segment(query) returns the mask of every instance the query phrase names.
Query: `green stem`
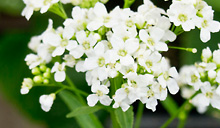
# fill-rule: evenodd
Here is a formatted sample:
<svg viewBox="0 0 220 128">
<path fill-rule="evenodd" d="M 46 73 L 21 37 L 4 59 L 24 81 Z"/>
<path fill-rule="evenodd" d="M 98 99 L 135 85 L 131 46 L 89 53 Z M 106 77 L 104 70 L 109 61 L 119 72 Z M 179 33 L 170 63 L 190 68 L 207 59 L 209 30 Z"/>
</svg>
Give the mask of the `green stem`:
<svg viewBox="0 0 220 128">
<path fill-rule="evenodd" d="M 73 90 L 78 90 L 75 85 L 69 77 L 70 76 L 66 75 L 66 82 L 71 86 L 69 87 Z M 82 104 L 86 104 L 85 101 L 78 91 L 74 93 L 76 94 L 76 95 L 79 99 Z"/>
<path fill-rule="evenodd" d="M 128 8 L 136 1 L 134 0 L 124 0 L 124 4 L 123 8 Z"/>
<path fill-rule="evenodd" d="M 64 19 L 67 19 L 68 18 L 64 9 L 62 5 L 62 3 L 55 3 L 57 4 L 53 4 L 49 9 L 49 11 L 55 14 L 56 14 Z"/>
<path fill-rule="evenodd" d="M 184 111 L 183 112 L 179 114 L 179 119 L 178 128 L 184 128 L 186 122 L 189 114 L 193 107 L 189 102 L 185 107 Z"/>
<path fill-rule="evenodd" d="M 197 51 L 197 49 L 195 48 L 187 48 L 181 47 L 171 46 L 167 46 L 170 48 L 175 49 L 182 50 L 194 53 L 198 52 Z"/>
<path fill-rule="evenodd" d="M 199 93 L 199 91 L 197 92 L 193 95 L 187 100 L 186 100 L 178 110 L 176 113 L 177 114 L 175 114 L 168 119 L 161 127 L 161 128 L 165 128 L 175 119 L 184 108 L 189 102 L 189 100 L 190 100 L 194 97 Z"/>
<path fill-rule="evenodd" d="M 34 84 L 34 86 L 38 86 L 38 87 L 42 86 L 49 87 L 58 87 L 62 88 L 67 89 L 74 92 L 75 94 L 76 92 L 81 94 L 82 95 L 87 97 L 89 94 L 85 92 L 75 88 L 72 88 L 68 86 L 61 83 L 57 84 L 58 83 L 54 84 Z"/>
<path fill-rule="evenodd" d="M 144 104 L 141 102 L 139 102 L 137 113 L 136 117 L 135 126 L 134 128 L 139 128 L 140 126 L 141 120 L 142 114 L 143 116 Z"/>
<path fill-rule="evenodd" d="M 116 118 L 116 116 L 114 110 L 113 108 L 113 110 L 109 110 L 111 118 L 112 124 L 112 128 L 120 128 L 120 127 Z"/>
</svg>

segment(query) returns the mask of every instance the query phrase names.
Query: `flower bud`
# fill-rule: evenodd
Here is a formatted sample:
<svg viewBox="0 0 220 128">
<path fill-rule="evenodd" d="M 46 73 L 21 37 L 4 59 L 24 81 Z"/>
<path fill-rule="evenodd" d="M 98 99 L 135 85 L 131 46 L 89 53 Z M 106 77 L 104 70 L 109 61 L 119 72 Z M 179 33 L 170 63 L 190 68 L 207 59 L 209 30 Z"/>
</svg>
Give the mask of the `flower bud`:
<svg viewBox="0 0 220 128">
<path fill-rule="evenodd" d="M 43 84 L 49 84 L 49 80 L 48 79 L 44 79 L 43 82 Z"/>
<path fill-rule="evenodd" d="M 40 65 L 40 70 L 43 72 L 45 72 L 47 68 L 45 65 Z"/>
<path fill-rule="evenodd" d="M 31 70 L 31 71 L 33 75 L 39 75 L 41 73 L 38 67 L 36 67 Z"/>
<path fill-rule="evenodd" d="M 50 72 L 45 72 L 44 74 L 43 72 L 43 77 L 46 78 L 50 78 Z"/>
<path fill-rule="evenodd" d="M 42 76 L 38 75 L 39 76 L 35 76 L 33 79 L 34 82 L 38 84 L 42 83 L 43 81 L 43 80 Z"/>
<path fill-rule="evenodd" d="M 202 56 L 201 57 L 202 61 L 207 62 L 211 59 L 212 55 L 212 53 L 209 47 L 207 47 L 207 48 L 202 50 Z"/>
</svg>

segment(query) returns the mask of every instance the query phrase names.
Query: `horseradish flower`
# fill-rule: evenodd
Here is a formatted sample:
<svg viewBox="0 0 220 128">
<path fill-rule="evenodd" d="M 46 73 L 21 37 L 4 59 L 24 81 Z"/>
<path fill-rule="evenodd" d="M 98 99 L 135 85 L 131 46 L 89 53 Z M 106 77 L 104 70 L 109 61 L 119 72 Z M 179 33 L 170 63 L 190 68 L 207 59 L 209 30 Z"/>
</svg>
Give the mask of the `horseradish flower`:
<svg viewBox="0 0 220 128">
<path fill-rule="evenodd" d="M 55 81 L 59 82 L 63 82 L 64 81 L 66 77 L 65 68 L 66 63 L 63 62 L 61 65 L 59 62 L 55 62 L 54 66 L 52 68 L 51 73 L 54 73 L 55 71 L 54 77 Z"/>
<path fill-rule="evenodd" d="M 175 26 L 179 26 L 181 25 L 184 31 L 190 31 L 190 30 L 195 28 L 194 19 L 196 16 L 196 10 L 192 4 L 185 4 L 181 2 L 174 2 L 167 11 L 168 16 L 171 22 L 173 22 Z"/>
<path fill-rule="evenodd" d="M 109 93 L 109 89 L 104 85 L 93 85 L 92 88 L 92 92 L 97 94 L 90 94 L 87 98 L 88 105 L 92 107 L 93 106 L 99 101 L 100 101 L 100 103 L 106 106 L 109 106 L 111 104 L 112 100 L 107 94 Z"/>
<path fill-rule="evenodd" d="M 220 109 L 220 96 L 215 93 L 214 89 L 209 82 L 204 82 L 204 83 L 201 88 L 202 93 L 198 94 L 192 99 L 192 103 L 196 106 L 206 107 L 210 105 L 211 103 L 212 107 L 219 109 Z"/>
<path fill-rule="evenodd" d="M 124 41 L 120 38 L 115 35 L 113 37 L 112 35 L 111 41 L 113 48 L 113 50 L 118 54 L 114 57 L 117 59 L 119 59 L 121 64 L 125 66 L 130 66 L 128 65 L 134 64 L 134 60 L 131 55 L 139 48 L 139 43 L 138 39 L 134 38 L 131 38 Z"/>
<path fill-rule="evenodd" d="M 79 44 L 78 46 L 74 48 L 69 50 L 71 55 L 75 56 L 73 57 L 77 59 L 81 57 L 82 57 L 83 54 L 86 53 L 84 54 L 89 54 L 93 48 L 93 47 L 96 43 L 97 41 L 94 35 L 91 32 L 87 37 L 87 33 L 86 32 L 82 30 L 83 31 L 76 32 L 76 38 Z"/>
<path fill-rule="evenodd" d="M 39 101 L 41 105 L 41 108 L 46 112 L 47 112 L 51 109 L 54 99 L 55 101 L 55 96 L 57 96 L 53 93 L 49 95 L 44 95 L 40 96 Z"/>
<path fill-rule="evenodd" d="M 178 72 L 177 72 L 175 67 L 170 68 L 168 71 L 162 72 L 164 73 L 157 78 L 157 79 L 160 84 L 161 84 L 162 88 L 165 88 L 167 86 L 171 94 L 175 94 L 179 91 L 179 87 L 175 79 L 179 78 L 178 77 Z"/>
<path fill-rule="evenodd" d="M 20 92 L 22 94 L 27 94 L 29 91 L 33 86 L 33 82 L 31 78 L 24 78 L 24 80 L 23 80 Z"/>
<path fill-rule="evenodd" d="M 211 35 L 210 32 L 218 32 L 220 29 L 220 23 L 218 21 L 214 21 L 213 18 L 213 12 L 214 12 L 210 6 L 208 6 L 204 7 L 200 12 L 199 10 L 201 16 L 203 17 L 197 17 L 195 22 L 197 27 L 201 29 L 200 32 L 200 39 L 204 42 L 206 42 L 210 40 L 211 39 Z"/>
<path fill-rule="evenodd" d="M 33 14 L 34 10 L 40 10 L 40 8 L 41 8 L 43 4 L 43 0 L 23 0 L 23 1 L 25 4 L 26 5 L 24 9 L 23 10 L 21 15 L 24 16 L 25 16 L 25 17 L 28 21 Z"/>
<path fill-rule="evenodd" d="M 162 37 L 163 37 L 165 32 L 163 32 L 165 31 L 161 29 L 156 27 L 154 27 L 149 30 L 149 34 L 148 35 L 148 30 L 143 30 L 145 29 L 140 30 L 139 35 L 140 39 L 148 46 L 150 50 L 155 51 L 155 50 L 158 51 L 167 51 L 168 49 L 168 47 L 166 43 L 165 42 L 161 42 Z"/>
</svg>

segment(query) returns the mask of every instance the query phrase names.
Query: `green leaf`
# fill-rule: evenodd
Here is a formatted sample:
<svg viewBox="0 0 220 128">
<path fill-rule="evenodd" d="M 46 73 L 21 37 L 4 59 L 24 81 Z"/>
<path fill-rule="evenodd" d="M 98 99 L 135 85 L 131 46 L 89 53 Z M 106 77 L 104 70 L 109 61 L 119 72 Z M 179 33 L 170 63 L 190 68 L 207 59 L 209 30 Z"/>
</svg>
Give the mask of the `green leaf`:
<svg viewBox="0 0 220 128">
<path fill-rule="evenodd" d="M 68 114 L 67 115 L 66 117 L 69 118 L 78 116 L 82 115 L 89 114 L 93 113 L 103 108 L 99 106 L 90 107 L 88 106 L 82 106 L 84 107 L 80 107 L 76 109 Z"/>
<path fill-rule="evenodd" d="M 125 112 L 123 112 L 121 108 L 117 108 L 115 111 L 116 119 L 118 122 L 121 128 L 133 128 L 133 124 L 134 118 L 133 108 L 131 107 Z"/>
<path fill-rule="evenodd" d="M 100 128 L 104 127 L 102 125 L 95 115 L 91 114 L 87 115 L 80 115 L 76 117 L 75 118 L 80 126 L 83 128 Z M 77 99 L 73 94 L 67 91 L 62 91 L 58 94 L 65 103 L 71 111 L 75 111 L 77 109 L 81 107 L 83 107 L 83 106 Z"/>
<path fill-rule="evenodd" d="M 172 116 L 176 114 L 178 110 L 178 106 L 176 102 L 174 100 L 169 94 L 166 99 L 166 100 L 161 102 L 162 106 L 166 109 L 168 113 Z"/>
</svg>

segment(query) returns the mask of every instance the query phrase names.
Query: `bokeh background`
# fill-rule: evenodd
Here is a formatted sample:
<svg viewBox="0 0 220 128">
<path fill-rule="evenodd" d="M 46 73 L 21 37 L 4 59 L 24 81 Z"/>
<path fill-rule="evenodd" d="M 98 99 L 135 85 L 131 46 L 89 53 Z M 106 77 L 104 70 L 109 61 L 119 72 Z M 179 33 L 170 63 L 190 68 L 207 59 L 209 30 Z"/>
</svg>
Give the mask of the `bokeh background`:
<svg viewBox="0 0 220 128">
<path fill-rule="evenodd" d="M 28 42 L 32 36 L 41 34 L 47 27 L 49 18 L 53 19 L 55 29 L 58 25 L 62 25 L 63 19 L 49 12 L 43 15 L 36 11 L 30 20 L 28 21 L 20 15 L 24 5 L 22 0 L 0 0 L 0 128 L 54 128 L 74 128 L 78 127 L 74 119 L 66 119 L 65 116 L 69 111 L 66 106 L 59 97 L 57 97 L 50 112 L 47 113 L 41 110 L 39 100 L 40 95 L 51 93 L 51 88 L 40 87 L 31 89 L 30 93 L 27 95 L 21 95 L 20 92 L 21 83 L 23 78 L 32 76 L 30 71 L 24 61 L 26 55 L 31 52 L 27 47 Z M 192 64 L 195 62 L 200 60 L 201 50 L 206 47 L 209 46 L 212 50 L 217 49 L 217 44 L 220 43 L 220 32 L 218 33 L 212 34 L 212 39 L 206 43 L 201 43 L 199 36 L 199 30 L 193 30 L 193 31 L 182 34 L 176 41 L 169 44 L 174 46 L 193 47 L 198 48 L 198 53 L 194 54 L 183 51 L 175 50 L 170 50 L 166 53 L 163 54 L 171 59 L 171 64 L 179 68 L 185 64 Z M 149 110 L 145 109 L 142 124 L 142 128 L 151 127 L 159 127 L 169 116 L 162 106 L 159 104 L 155 113 L 153 113 Z M 190 127 L 197 121 L 193 121 L 198 118 L 202 122 L 206 122 L 206 125 L 202 123 L 203 127 L 207 126 L 214 127 L 220 127 L 220 115 L 218 110 L 210 110 L 206 115 L 198 115 L 194 109 L 192 113 L 186 127 Z M 84 74 L 75 72 L 74 70 L 69 71 L 73 80 L 79 88 L 85 89 L 89 90 L 84 79 Z M 208 4 L 212 5 L 215 12 L 215 20 L 220 21 L 220 0 L 206 0 Z M 110 0 L 107 4 L 109 11 L 117 5 L 123 6 L 123 0 Z M 165 9 L 169 7 L 170 2 L 165 2 L 162 0 L 152 0 L 157 6 Z M 102 113 L 103 116 L 102 121 L 106 123 L 106 128 L 108 125 L 108 115 Z M 135 11 L 137 7 L 143 0 L 136 0 L 135 4 L 131 7 Z M 183 100 L 179 95 L 174 97 L 179 106 Z M 65 10 L 70 14 L 72 6 L 70 5 L 65 5 Z M 171 126 L 175 127 L 175 121 Z"/>
</svg>

